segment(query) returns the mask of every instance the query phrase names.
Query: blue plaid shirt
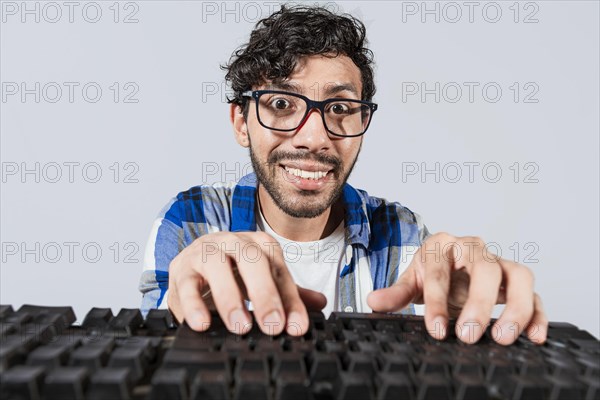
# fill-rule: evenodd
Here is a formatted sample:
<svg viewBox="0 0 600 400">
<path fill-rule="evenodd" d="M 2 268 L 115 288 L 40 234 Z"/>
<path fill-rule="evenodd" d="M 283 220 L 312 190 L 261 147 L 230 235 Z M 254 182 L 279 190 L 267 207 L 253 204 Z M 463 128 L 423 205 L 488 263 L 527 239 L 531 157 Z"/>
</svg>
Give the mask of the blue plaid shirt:
<svg viewBox="0 0 600 400">
<path fill-rule="evenodd" d="M 345 184 L 343 192 L 346 256 L 339 278 L 339 303 L 333 311 L 364 312 L 371 311 L 366 304 L 366 296 L 371 291 L 392 285 L 410 262 L 414 253 L 429 234 L 419 215 L 396 202 L 389 202 L 384 199 L 370 196 L 364 191 Z M 164 207 L 155 221 L 146 247 L 143 272 L 140 281 L 139 288 L 143 295 L 141 308 L 144 315 L 152 308 L 165 308 L 169 266 L 174 257 L 200 236 L 217 231 L 256 231 L 256 207 L 257 181 L 256 174 L 252 173 L 243 177 L 236 183 L 195 186 L 179 194 Z M 412 306 L 403 312 L 411 313 L 415 310 Z"/>
</svg>

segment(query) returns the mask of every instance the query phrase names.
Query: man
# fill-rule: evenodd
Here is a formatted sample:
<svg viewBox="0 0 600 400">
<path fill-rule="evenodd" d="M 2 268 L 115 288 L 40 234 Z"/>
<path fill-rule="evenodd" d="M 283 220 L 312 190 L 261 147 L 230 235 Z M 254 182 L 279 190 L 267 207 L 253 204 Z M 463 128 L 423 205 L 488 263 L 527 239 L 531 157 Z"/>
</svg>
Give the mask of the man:
<svg viewBox="0 0 600 400">
<path fill-rule="evenodd" d="M 430 234 L 419 216 L 402 205 L 371 196 L 346 184 L 360 151 L 364 135 L 378 106 L 371 101 L 375 92 L 372 53 L 366 47 L 365 26 L 353 17 L 336 15 L 322 8 L 285 7 L 258 23 L 247 44 L 235 52 L 225 69 L 235 95 L 231 101 L 230 117 L 237 142 L 249 150 L 255 173 L 242 178 L 237 184 L 197 186 L 176 196 L 163 210 L 154 225 L 146 251 L 145 268 L 140 283 L 144 312 L 153 307 L 168 307 L 179 322 L 185 320 L 195 330 L 206 330 L 211 322 L 209 309 L 215 307 L 229 330 L 243 334 L 253 324 L 247 306 L 251 305 L 259 328 L 266 333 L 300 335 L 308 329 L 307 309 L 359 312 L 412 312 L 411 303 L 424 303 L 426 327 L 434 338 L 444 339 L 449 317 L 456 317 L 456 335 L 467 344 L 477 342 L 489 324 L 494 304 L 507 303 L 492 332 L 497 343 L 512 344 L 523 330 L 535 342 L 544 343 L 548 324 L 539 298 L 533 291 L 533 275 L 526 267 L 485 252 L 484 242 L 478 237 L 455 237 L 446 233 Z M 297 254 L 289 253 L 292 244 Z"/>
</svg>

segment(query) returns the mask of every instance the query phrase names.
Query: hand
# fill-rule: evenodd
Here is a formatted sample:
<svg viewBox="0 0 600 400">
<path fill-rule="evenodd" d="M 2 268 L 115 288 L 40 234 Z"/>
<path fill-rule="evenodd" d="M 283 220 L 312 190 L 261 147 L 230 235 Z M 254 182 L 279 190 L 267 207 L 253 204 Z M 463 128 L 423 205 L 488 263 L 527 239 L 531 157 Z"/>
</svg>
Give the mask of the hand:
<svg viewBox="0 0 600 400">
<path fill-rule="evenodd" d="M 494 304 L 506 304 L 505 308 L 492 328 L 492 336 L 496 342 L 505 345 L 513 343 L 524 329 L 530 341 L 541 344 L 546 340 L 548 322 L 539 296 L 533 292 L 533 273 L 525 266 L 501 258 L 487 251 L 483 241 L 476 237 L 455 237 L 445 233 L 439 233 L 429 237 L 415 254 L 409 266 L 393 286 L 375 291 L 369 294 L 367 302 L 374 311 L 387 312 L 399 311 L 410 303 L 425 303 L 425 323 L 427 329 L 434 338 L 442 340 L 445 336 L 449 317 L 458 317 L 455 330 L 458 338 L 467 343 L 475 343 L 480 339 L 490 322 Z"/>
<path fill-rule="evenodd" d="M 210 315 L 209 308 L 215 308 L 229 330 L 242 335 L 249 331 L 252 325 L 252 320 L 244 304 L 244 298 L 252 301 L 255 316 L 261 330 L 266 334 L 277 335 L 285 328 L 288 334 L 298 336 L 305 334 L 309 326 L 307 307 L 311 310 L 320 310 L 325 306 L 327 299 L 320 293 L 299 287 L 294 283 L 285 263 L 281 247 L 275 239 L 263 232 L 218 232 L 202 236 L 194 241 L 173 259 L 169 268 L 169 285 L 168 302 L 169 308 L 179 322 L 185 320 L 192 329 L 204 332 L 210 325 Z"/>
</svg>

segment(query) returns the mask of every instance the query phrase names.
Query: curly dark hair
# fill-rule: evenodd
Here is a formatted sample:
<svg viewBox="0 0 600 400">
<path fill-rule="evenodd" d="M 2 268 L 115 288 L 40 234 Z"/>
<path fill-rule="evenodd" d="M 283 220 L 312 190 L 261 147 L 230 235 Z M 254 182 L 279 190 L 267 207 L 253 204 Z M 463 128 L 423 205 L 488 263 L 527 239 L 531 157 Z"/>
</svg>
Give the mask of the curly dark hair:
<svg viewBox="0 0 600 400">
<path fill-rule="evenodd" d="M 249 42 L 236 50 L 227 64 L 220 67 L 227 71 L 225 78 L 231 85 L 235 96 L 227 101 L 240 105 L 246 117 L 248 99 L 241 95 L 244 91 L 251 90 L 254 85 L 259 85 L 268 81 L 276 83 L 283 81 L 291 74 L 302 56 L 316 55 L 335 56 L 342 54 L 348 56 L 361 71 L 362 87 L 362 100 L 371 101 L 376 91 L 373 75 L 373 52 L 367 48 L 366 29 L 362 22 L 349 14 L 337 15 L 323 7 L 291 6 L 282 5 L 281 9 L 268 17 L 258 21 L 250 36 Z"/>
</svg>

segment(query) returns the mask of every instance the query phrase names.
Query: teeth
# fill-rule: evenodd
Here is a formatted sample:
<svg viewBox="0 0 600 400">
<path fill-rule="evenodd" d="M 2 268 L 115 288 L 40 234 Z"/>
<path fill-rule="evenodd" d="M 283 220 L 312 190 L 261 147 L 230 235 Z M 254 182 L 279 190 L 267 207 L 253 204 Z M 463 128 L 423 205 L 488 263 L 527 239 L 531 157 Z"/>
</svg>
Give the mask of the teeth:
<svg viewBox="0 0 600 400">
<path fill-rule="evenodd" d="M 322 171 L 307 171 L 299 169 L 291 168 L 286 166 L 285 169 L 287 172 L 295 176 L 297 176 L 306 179 L 312 179 L 317 180 L 322 178 L 326 176 L 328 172 Z"/>
</svg>

